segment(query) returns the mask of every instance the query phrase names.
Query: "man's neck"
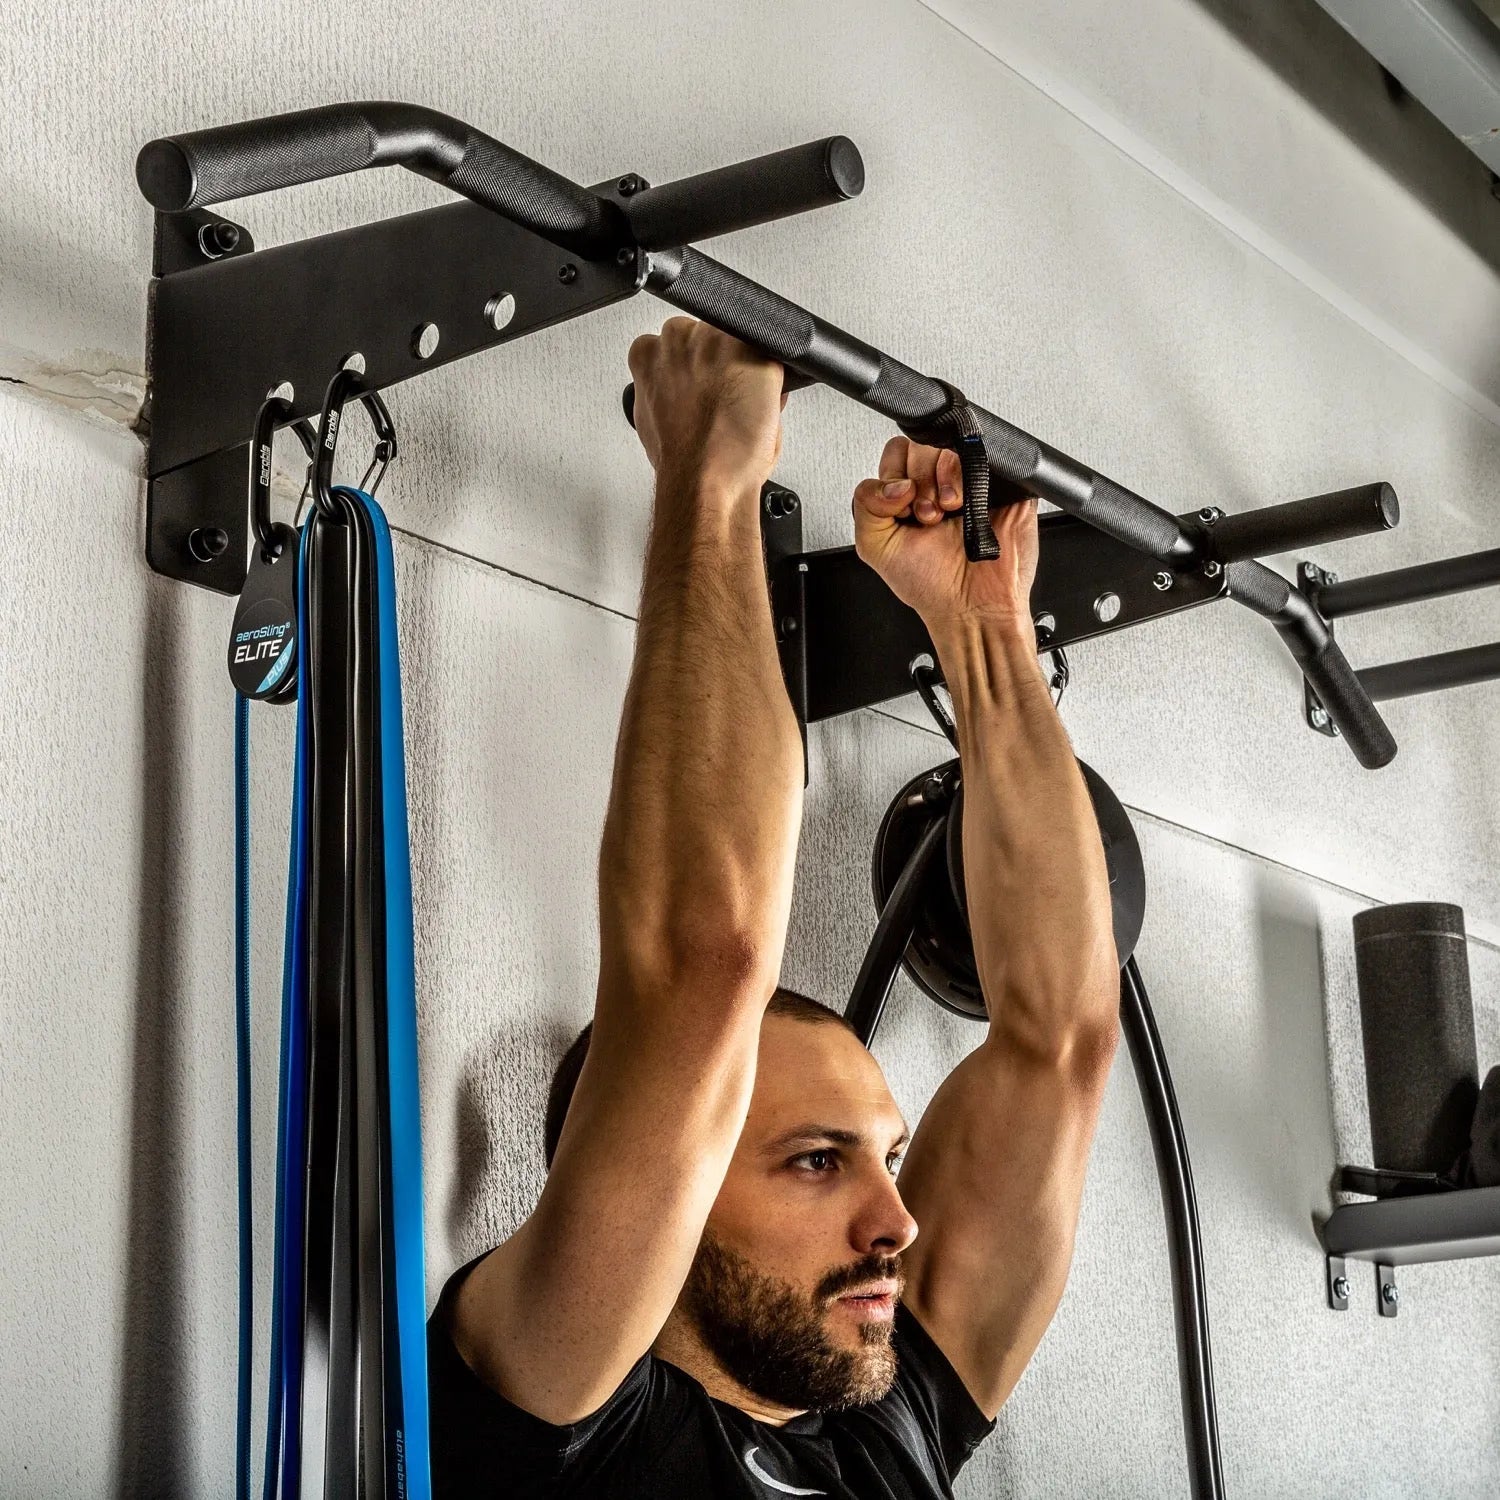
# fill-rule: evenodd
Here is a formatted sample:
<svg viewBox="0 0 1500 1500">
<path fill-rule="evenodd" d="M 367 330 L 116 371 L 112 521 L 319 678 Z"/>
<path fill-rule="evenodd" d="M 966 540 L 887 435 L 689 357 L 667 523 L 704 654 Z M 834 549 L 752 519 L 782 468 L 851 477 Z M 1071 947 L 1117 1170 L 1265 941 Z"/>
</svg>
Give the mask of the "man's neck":
<svg viewBox="0 0 1500 1500">
<path fill-rule="evenodd" d="M 778 1405 L 752 1393 L 723 1370 L 685 1319 L 674 1309 L 651 1347 L 651 1354 L 674 1365 L 699 1382 L 713 1399 L 732 1405 L 757 1421 L 779 1426 L 801 1415 L 804 1411 Z"/>
</svg>

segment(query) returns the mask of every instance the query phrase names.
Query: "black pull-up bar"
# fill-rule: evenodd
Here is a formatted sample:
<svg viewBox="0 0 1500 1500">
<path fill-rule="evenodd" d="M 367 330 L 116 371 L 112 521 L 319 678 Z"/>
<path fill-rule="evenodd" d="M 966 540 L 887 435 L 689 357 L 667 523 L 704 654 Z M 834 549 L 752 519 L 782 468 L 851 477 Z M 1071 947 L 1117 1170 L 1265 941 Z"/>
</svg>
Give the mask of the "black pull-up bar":
<svg viewBox="0 0 1500 1500">
<path fill-rule="evenodd" d="M 1316 591 L 1317 608 L 1327 620 L 1500 584 L 1500 548 L 1323 585 Z"/>
<path fill-rule="evenodd" d="M 864 172 L 855 146 L 838 136 L 654 188 L 622 178 L 617 200 L 582 188 L 461 121 L 423 107 L 387 101 L 327 106 L 154 140 L 141 149 L 137 177 L 146 198 L 164 214 L 179 214 L 234 198 L 388 164 L 415 170 L 583 260 L 638 266 L 638 286 L 748 344 L 808 382 L 821 381 L 911 431 L 928 429 L 953 409 L 950 389 L 692 248 L 689 241 L 844 200 L 861 191 Z M 1220 556 L 1206 524 L 1180 518 L 971 402 L 999 494 L 1039 496 L 1176 573 L 1227 574 L 1228 593 L 1273 622 L 1362 765 L 1380 767 L 1395 755 L 1395 740 L 1319 618 L 1281 576 L 1253 560 Z M 1323 498 L 1294 525 L 1295 503 L 1279 509 L 1287 546 L 1380 528 L 1390 518 L 1356 491 Z"/>
</svg>

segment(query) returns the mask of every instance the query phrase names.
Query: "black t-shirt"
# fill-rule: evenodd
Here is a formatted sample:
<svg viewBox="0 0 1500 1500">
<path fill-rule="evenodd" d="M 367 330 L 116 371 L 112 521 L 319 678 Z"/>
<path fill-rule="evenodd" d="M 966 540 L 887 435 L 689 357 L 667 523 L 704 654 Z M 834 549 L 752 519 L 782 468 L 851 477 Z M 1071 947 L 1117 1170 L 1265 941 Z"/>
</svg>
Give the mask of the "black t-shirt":
<svg viewBox="0 0 1500 1500">
<path fill-rule="evenodd" d="M 636 1362 L 609 1400 L 593 1414 L 568 1426 L 548 1423 L 508 1401 L 480 1380 L 458 1354 L 449 1331 L 448 1317 L 456 1287 L 481 1256 L 451 1276 L 428 1325 L 431 1455 L 434 1500 L 575 1500 L 771 1500 L 778 1496 L 826 1496 L 830 1500 L 951 1500 L 951 1480 L 996 1423 L 982 1414 L 948 1361 L 908 1308 L 897 1304 L 893 1338 L 899 1369 L 891 1391 L 877 1402 L 835 1413 L 809 1413 L 779 1426 L 758 1422 L 732 1405 L 713 1399 L 695 1378 L 649 1352 Z"/>
</svg>

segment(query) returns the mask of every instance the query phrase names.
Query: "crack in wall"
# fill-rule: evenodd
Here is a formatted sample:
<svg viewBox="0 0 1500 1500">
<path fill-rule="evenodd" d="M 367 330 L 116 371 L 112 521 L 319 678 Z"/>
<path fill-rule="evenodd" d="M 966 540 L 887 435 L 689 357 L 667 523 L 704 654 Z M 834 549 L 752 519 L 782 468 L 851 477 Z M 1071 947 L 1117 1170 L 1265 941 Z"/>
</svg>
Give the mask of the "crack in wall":
<svg viewBox="0 0 1500 1500">
<path fill-rule="evenodd" d="M 16 347 L 0 345 L 0 382 L 15 388 L 19 395 L 51 407 L 66 410 L 139 434 L 147 387 L 145 372 L 130 368 L 118 355 L 102 349 L 70 350 L 62 360 L 48 360 Z"/>
</svg>

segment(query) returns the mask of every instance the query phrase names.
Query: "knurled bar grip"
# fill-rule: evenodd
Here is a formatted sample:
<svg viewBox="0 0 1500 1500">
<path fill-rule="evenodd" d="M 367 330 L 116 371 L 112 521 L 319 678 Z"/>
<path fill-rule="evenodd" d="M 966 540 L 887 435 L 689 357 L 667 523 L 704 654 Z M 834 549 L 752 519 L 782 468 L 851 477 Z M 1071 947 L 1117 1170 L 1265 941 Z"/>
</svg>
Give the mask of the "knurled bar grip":
<svg viewBox="0 0 1500 1500">
<path fill-rule="evenodd" d="M 913 436 L 929 430 L 950 404 L 943 382 L 922 374 L 692 248 L 686 246 L 653 255 L 645 287 L 664 300 L 716 326 L 812 380 L 824 383 L 884 416 Z M 969 404 L 980 427 L 992 475 L 1009 486 L 1049 501 L 1130 546 L 1160 560 L 1184 564 L 1196 553 L 1176 517 L 978 406 Z"/>
<path fill-rule="evenodd" d="M 1308 683 L 1362 766 L 1373 770 L 1389 763 L 1396 753 L 1396 743 L 1378 710 L 1322 619 L 1305 597 L 1277 572 L 1253 560 L 1231 563 L 1227 570 L 1230 595 L 1272 622 L 1300 667 Z"/>
<path fill-rule="evenodd" d="M 1212 525 L 1208 538 L 1216 559 L 1228 563 L 1304 547 L 1338 541 L 1396 527 L 1399 520 L 1399 503 L 1391 485 L 1379 482 L 1225 516 Z"/>
</svg>

